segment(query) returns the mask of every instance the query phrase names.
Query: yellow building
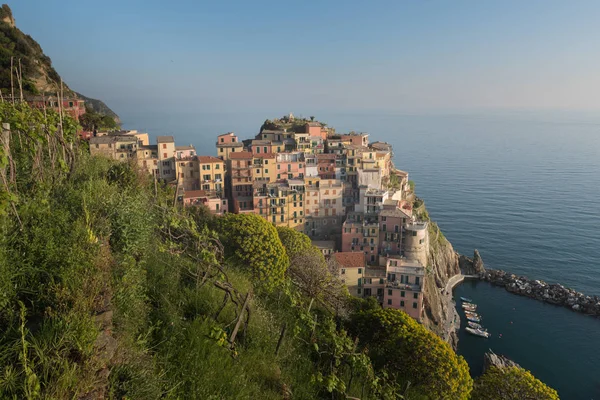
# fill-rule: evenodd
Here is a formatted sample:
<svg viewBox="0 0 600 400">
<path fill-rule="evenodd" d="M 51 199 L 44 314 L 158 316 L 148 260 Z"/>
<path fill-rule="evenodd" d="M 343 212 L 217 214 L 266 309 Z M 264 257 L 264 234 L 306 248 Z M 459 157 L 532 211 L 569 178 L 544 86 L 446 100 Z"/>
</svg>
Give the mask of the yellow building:
<svg viewBox="0 0 600 400">
<path fill-rule="evenodd" d="M 255 182 L 253 200 L 255 213 L 277 226 L 283 226 L 299 230 L 303 230 L 304 216 L 304 195 L 303 191 L 304 183 L 301 181 L 292 181 L 294 180 L 283 183 L 271 183 Z"/>
<path fill-rule="evenodd" d="M 253 156 L 252 163 L 254 171 L 253 172 L 253 176 L 255 181 L 264 182 L 275 182 L 277 177 L 276 162 L 276 154 L 272 153 L 268 153 L 264 154 L 254 154 Z"/>
<path fill-rule="evenodd" d="M 219 194 L 223 192 L 225 173 L 225 162 L 217 157 L 207 156 L 197 156 L 200 189 L 211 193 L 215 193 Z"/>
<path fill-rule="evenodd" d="M 348 289 L 349 293 L 353 296 L 362 297 L 362 287 L 363 283 L 362 280 L 365 273 L 366 267 L 364 255 L 360 252 L 338 252 L 333 254 L 334 259 L 338 266 L 338 276 L 342 283 L 344 283 Z"/>
</svg>

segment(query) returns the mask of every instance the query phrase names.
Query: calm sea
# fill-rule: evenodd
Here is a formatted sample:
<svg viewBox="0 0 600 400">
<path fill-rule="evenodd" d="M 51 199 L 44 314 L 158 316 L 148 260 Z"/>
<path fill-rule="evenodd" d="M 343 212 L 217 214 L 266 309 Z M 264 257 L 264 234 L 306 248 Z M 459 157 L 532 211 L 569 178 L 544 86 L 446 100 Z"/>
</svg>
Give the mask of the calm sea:
<svg viewBox="0 0 600 400">
<path fill-rule="evenodd" d="M 396 167 L 409 171 L 419 196 L 424 198 L 432 218 L 436 220 L 457 251 L 469 255 L 477 248 L 487 266 L 563 284 L 589 294 L 600 294 L 600 114 L 536 113 L 515 113 L 500 112 L 483 115 L 455 115 L 317 114 L 317 118 L 342 131 L 369 131 L 372 141 L 379 140 L 393 143 Z M 471 297 L 478 303 L 484 324 L 494 335 L 488 340 L 460 334 L 459 352 L 469 361 L 473 375 L 481 372 L 483 353 L 489 349 L 509 357 L 558 390 L 562 399 L 600 399 L 600 320 L 513 295 L 484 283 L 468 283 L 456 289 L 455 294 Z M 125 127 L 148 131 L 152 134 L 173 134 L 180 144 L 195 144 L 199 153 L 214 154 L 215 135 L 233 130 L 245 139 L 254 135 L 265 118 L 272 115 L 244 113 L 160 115 L 149 113 L 122 115 Z"/>
</svg>

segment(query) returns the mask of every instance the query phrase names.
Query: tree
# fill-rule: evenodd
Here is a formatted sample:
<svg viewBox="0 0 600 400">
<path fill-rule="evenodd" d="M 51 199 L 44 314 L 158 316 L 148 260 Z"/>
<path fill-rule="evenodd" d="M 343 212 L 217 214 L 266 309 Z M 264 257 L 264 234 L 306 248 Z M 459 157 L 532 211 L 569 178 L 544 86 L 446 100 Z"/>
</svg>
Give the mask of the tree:
<svg viewBox="0 0 600 400">
<path fill-rule="evenodd" d="M 218 220 L 218 229 L 221 240 L 225 248 L 225 256 L 236 265 L 242 268 L 247 268 L 258 284 L 268 291 L 274 288 L 283 282 L 285 272 L 289 265 L 289 259 L 273 225 L 259 216 L 252 214 L 228 214 Z"/>
<path fill-rule="evenodd" d="M 409 383 L 411 387 L 433 399 L 467 399 L 472 389 L 473 384 L 466 361 L 455 353 L 447 343 L 418 323 L 405 313 L 399 310 L 389 308 L 364 311 L 354 315 L 350 324 L 350 330 L 358 336 L 361 343 L 368 345 L 370 355 L 376 369 L 385 371 L 400 384 Z"/>
<path fill-rule="evenodd" d="M 305 252 L 312 250 L 314 247 L 309 237 L 302 233 L 290 228 L 286 227 L 277 227 L 277 232 L 282 244 L 285 248 L 287 255 L 291 259 Z"/>
<path fill-rule="evenodd" d="M 557 392 L 536 378 L 528 371 L 518 367 L 514 366 L 504 368 L 492 367 L 487 370 L 483 375 L 476 380 L 471 399 L 476 400 L 519 400 L 523 399 L 534 400 L 555 400 L 559 399 Z"/>
</svg>

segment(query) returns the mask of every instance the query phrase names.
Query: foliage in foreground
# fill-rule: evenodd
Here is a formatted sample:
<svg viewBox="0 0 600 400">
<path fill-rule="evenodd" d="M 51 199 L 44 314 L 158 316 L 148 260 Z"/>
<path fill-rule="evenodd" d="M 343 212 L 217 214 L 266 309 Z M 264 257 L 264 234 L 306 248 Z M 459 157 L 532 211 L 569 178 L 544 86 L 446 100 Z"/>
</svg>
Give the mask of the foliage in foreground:
<svg viewBox="0 0 600 400">
<path fill-rule="evenodd" d="M 67 118 L 62 125 L 56 113 L 43 114 L 24 105 L 0 104 L 0 122 L 11 122 L 10 146 L 0 147 L 0 173 L 3 187 L 0 208 L 0 398 L 59 399 L 88 397 L 120 399 L 171 399 L 194 398 L 219 399 L 301 399 L 358 397 L 362 399 L 462 399 L 472 386 L 465 364 L 440 340 L 399 310 L 380 310 L 375 300 L 350 299 L 323 257 L 304 235 L 285 229 L 276 229 L 259 217 L 231 215 L 217 220 L 203 209 L 182 209 L 172 203 L 172 188 L 157 185 L 131 165 L 88 156 L 76 140 L 75 123 Z M 399 360 L 411 360 L 404 366 Z"/>
</svg>

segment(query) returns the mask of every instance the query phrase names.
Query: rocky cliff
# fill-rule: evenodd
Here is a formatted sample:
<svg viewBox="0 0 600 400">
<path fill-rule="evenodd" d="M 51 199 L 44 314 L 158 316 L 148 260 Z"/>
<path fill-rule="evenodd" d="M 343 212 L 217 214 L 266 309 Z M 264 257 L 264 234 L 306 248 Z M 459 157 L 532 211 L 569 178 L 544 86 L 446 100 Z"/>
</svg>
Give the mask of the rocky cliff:
<svg viewBox="0 0 600 400">
<path fill-rule="evenodd" d="M 22 87 L 24 96 L 39 95 L 55 95 L 61 88 L 61 82 L 64 97 L 78 97 L 84 99 L 90 107 L 101 114 L 110 116 L 118 122 L 118 116 L 101 101 L 82 96 L 70 89 L 68 85 L 64 83 L 59 75 L 52 65 L 52 61 L 43 51 L 40 45 L 30 36 L 24 33 L 17 27 L 11 9 L 5 4 L 0 7 L 0 89 L 4 97 L 13 95 L 18 98 Z"/>
<path fill-rule="evenodd" d="M 450 242 L 444 236 L 436 224 L 430 221 L 429 228 L 429 245 L 427 275 L 424 289 L 425 307 L 425 317 L 423 321 L 424 325 L 455 347 L 457 342 L 455 323 L 459 320 L 452 299 L 452 291 L 448 283 L 450 278 L 460 274 L 459 261 L 459 256 L 454 250 Z"/>
</svg>

